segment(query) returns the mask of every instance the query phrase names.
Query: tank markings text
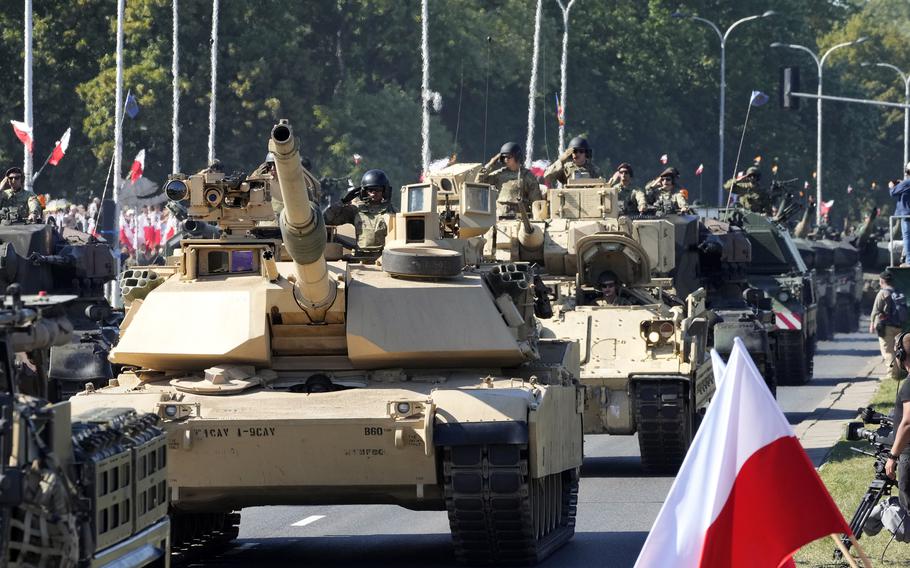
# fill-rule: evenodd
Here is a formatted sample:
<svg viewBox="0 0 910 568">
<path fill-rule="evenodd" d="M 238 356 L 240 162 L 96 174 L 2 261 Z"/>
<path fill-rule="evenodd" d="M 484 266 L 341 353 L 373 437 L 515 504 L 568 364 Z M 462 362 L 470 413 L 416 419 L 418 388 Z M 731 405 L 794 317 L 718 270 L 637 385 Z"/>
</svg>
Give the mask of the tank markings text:
<svg viewBox="0 0 910 568">
<path fill-rule="evenodd" d="M 238 437 L 270 437 L 275 435 L 276 427 L 251 427 L 242 429 L 238 428 L 237 433 Z"/>
<path fill-rule="evenodd" d="M 344 450 L 344 456 L 364 456 L 368 457 L 373 456 L 381 456 L 385 455 L 384 449 L 376 448 L 357 448 L 353 449 L 348 449 Z"/>
<path fill-rule="evenodd" d="M 193 433 L 195 438 L 217 438 L 228 437 L 229 433 L 229 428 L 194 428 Z"/>
<path fill-rule="evenodd" d="M 261 426 L 260 427 L 237 428 L 233 429 L 224 427 L 214 428 L 193 428 L 193 434 L 194 438 L 224 438 L 236 435 L 236 437 L 271 437 L 276 434 L 277 428 Z"/>
<path fill-rule="evenodd" d="M 364 427 L 364 436 L 383 436 L 383 427 Z"/>
</svg>

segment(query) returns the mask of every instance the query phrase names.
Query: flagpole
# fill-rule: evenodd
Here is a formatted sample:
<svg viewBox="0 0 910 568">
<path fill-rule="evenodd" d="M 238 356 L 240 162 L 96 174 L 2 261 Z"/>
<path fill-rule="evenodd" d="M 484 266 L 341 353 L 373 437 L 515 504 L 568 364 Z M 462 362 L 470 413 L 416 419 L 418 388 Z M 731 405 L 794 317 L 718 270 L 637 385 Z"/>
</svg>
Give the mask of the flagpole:
<svg viewBox="0 0 910 568">
<path fill-rule="evenodd" d="M 428 38 L 428 0 L 422 0 L 421 5 L 421 41 L 422 63 L 422 85 L 421 89 L 422 99 L 422 133 L 421 168 L 424 175 L 429 172 L 430 154 L 430 113 L 429 109 L 430 103 L 429 76 L 429 60 L 430 56 Z"/>
<path fill-rule="evenodd" d="M 120 206 L 119 202 L 120 186 L 120 179 L 122 164 L 122 126 L 124 106 L 122 89 L 123 85 L 123 53 L 125 6 L 125 0 L 117 0 L 116 63 L 114 155 L 112 168 L 113 172 L 112 200 L 114 201 L 112 246 L 114 250 L 115 278 L 111 284 L 109 300 L 112 306 L 117 307 L 121 305 L 119 290 L 119 278 L 121 267 L 119 249 L 119 228 Z"/>
<path fill-rule="evenodd" d="M 567 56 L 569 32 L 569 13 L 575 1 L 576 0 L 569 0 L 568 5 L 564 4 L 562 0 L 557 0 L 563 14 L 563 22 L 564 26 L 562 42 L 561 73 L 561 97 L 562 119 L 559 124 L 559 153 L 561 154 L 564 150 L 565 119 L 567 90 Z"/>
<path fill-rule="evenodd" d="M 525 167 L 529 169 L 533 159 L 534 130 L 535 122 L 535 102 L 537 86 L 540 34 L 542 14 L 542 0 L 537 0 L 534 33 L 531 73 L 529 89 L 529 99 L 527 133 L 525 152 Z"/>
<path fill-rule="evenodd" d="M 747 126 L 752 106 L 753 106 L 751 97 L 748 106 L 740 142 L 736 158 L 732 177 L 735 179 L 743 144 Z M 733 183 L 731 186 L 728 196 L 726 207 L 729 208 L 731 205 L 733 190 Z"/>
<path fill-rule="evenodd" d="M 32 185 L 39 176 L 43 170 L 49 162 L 50 159 L 53 155 L 54 151 L 52 150 L 51 152 L 45 160 L 43 164 L 39 169 L 33 176 L 31 180 Z"/>
<path fill-rule="evenodd" d="M 213 0 L 211 39 L 211 94 L 209 120 L 208 161 L 211 164 L 215 159 L 215 139 L 216 117 L 216 100 L 217 66 L 218 34 L 219 6 L 219 0 Z"/>
<path fill-rule="evenodd" d="M 855 560 L 842 541 L 840 535 L 832 534 L 830 536 L 834 541 L 846 562 L 853 568 L 859 568 Z M 873 568 L 870 560 L 853 535 L 851 533 L 849 537 L 853 546 L 855 547 L 859 554 L 865 568 Z"/>
<path fill-rule="evenodd" d="M 24 23 L 24 121 L 31 131 L 31 138 L 33 145 L 35 139 L 33 117 L 32 88 L 33 81 L 32 70 L 32 41 L 33 23 L 32 0 L 25 0 L 24 5 L 25 10 Z M 33 159 L 32 152 L 26 144 L 24 148 L 23 176 L 26 189 L 31 190 L 32 186 Z"/>
<path fill-rule="evenodd" d="M 178 0 L 172 0 L 172 18 L 173 24 L 172 41 L 173 45 L 172 66 L 172 172 L 176 173 L 180 171 L 179 160 L 179 122 L 178 118 L 179 110 L 179 86 L 178 82 L 179 78 L 178 9 Z"/>
</svg>

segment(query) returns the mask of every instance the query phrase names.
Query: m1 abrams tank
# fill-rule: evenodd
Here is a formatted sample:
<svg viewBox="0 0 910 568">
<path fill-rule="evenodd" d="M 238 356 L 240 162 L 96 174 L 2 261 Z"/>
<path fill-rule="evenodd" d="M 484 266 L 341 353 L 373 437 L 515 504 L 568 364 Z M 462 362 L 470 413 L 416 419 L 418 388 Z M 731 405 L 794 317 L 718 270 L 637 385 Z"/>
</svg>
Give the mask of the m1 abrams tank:
<svg viewBox="0 0 910 568">
<path fill-rule="evenodd" d="M 251 178 L 227 184 L 221 174 L 174 175 L 166 186 L 171 199 L 188 200 L 190 218 L 218 222 L 223 234 L 218 240 L 183 240 L 173 274 L 129 306 L 113 361 L 130 367 L 107 387 L 71 399 L 79 411 L 126 407 L 161 415 L 168 438 L 169 484 L 177 547 L 207 540 L 209 530 L 233 523 L 230 512 L 248 506 L 391 503 L 419 510 L 447 510 L 457 558 L 470 563 L 527 563 L 537 561 L 567 541 L 574 533 L 579 468 L 582 462 L 582 391 L 577 382 L 578 352 L 573 342 L 538 339 L 527 267 L 519 264 L 463 271 L 464 255 L 426 243 L 427 230 L 440 225 L 431 185 L 409 188 L 401 201 L 407 205 L 389 229 L 407 243 L 384 251 L 382 266 L 325 261 L 326 233 L 320 212 L 310 203 L 306 188 L 316 180 L 302 168 L 291 126 L 284 121 L 274 127 L 268 148 L 274 153 L 284 207 L 280 214 L 281 240 L 257 230 L 256 223 L 275 219 L 268 198 L 276 180 Z M 469 196 L 471 205 L 491 215 L 496 203 L 489 193 Z"/>
<path fill-rule="evenodd" d="M 748 236 L 752 246 L 752 261 L 748 268 L 749 285 L 762 290 L 772 301 L 772 307 L 775 317 L 775 328 L 771 334 L 774 348 L 776 373 L 778 384 L 804 384 L 811 379 L 817 335 L 817 302 L 818 294 L 813 273 L 807 268 L 788 231 L 776 222 L 756 213 L 736 209 L 719 211 L 722 217 L 736 218 Z"/>
<path fill-rule="evenodd" d="M 672 296 L 673 279 L 656 275 L 670 275 L 676 267 L 677 235 L 697 234 L 697 217 L 631 219 L 619 216 L 616 191 L 598 179 L 573 179 L 562 188 L 549 190 L 547 202 L 534 203 L 535 222 L 527 218 L 499 220 L 486 253 L 492 258 L 536 262 L 543 268 L 543 283 L 555 292 L 554 317 L 543 321 L 544 335 L 578 341 L 581 347 L 581 380 L 585 387 L 585 432 L 638 436 L 643 468 L 649 472 L 673 472 L 679 467 L 715 388 L 706 346 L 709 332 L 704 289 L 698 288 L 681 299 Z M 600 275 L 611 271 L 622 285 L 621 301 L 613 305 L 598 305 L 596 284 Z"/>
<path fill-rule="evenodd" d="M 9 286 L 0 311 L 0 414 L 4 419 L 0 423 L 0 552 L 3 566 L 19 567 L 48 566 L 122 566 L 169 565 L 169 525 L 165 484 L 167 475 L 165 437 L 154 414 L 139 415 L 131 410 L 115 409 L 72 417 L 69 401 L 54 404 L 22 392 L 13 364 L 15 353 L 28 353 L 32 358 L 70 340 L 71 327 L 61 303 L 74 300 L 73 296 L 20 297 L 18 285 Z"/>
<path fill-rule="evenodd" d="M 114 257 L 110 245 L 86 233 L 70 229 L 59 230 L 50 224 L 30 223 L 9 211 L 0 211 L 0 289 L 12 283 L 18 283 L 23 294 L 64 294 L 77 296 L 66 307 L 68 318 L 74 327 L 73 341 L 65 345 L 53 346 L 48 360 L 34 363 L 49 366 L 50 383 L 42 394 L 51 400 L 62 400 L 81 390 L 86 383 L 104 384 L 114 376 L 107 358 L 111 346 L 117 341 L 117 322 L 104 295 L 103 286 L 114 278 Z"/>
</svg>

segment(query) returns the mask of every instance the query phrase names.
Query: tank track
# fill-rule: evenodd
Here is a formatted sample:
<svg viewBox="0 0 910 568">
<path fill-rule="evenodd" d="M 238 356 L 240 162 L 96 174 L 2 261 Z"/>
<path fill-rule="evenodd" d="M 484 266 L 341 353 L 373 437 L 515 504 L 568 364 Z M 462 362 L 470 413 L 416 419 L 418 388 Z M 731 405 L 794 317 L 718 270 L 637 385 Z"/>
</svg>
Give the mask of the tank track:
<svg viewBox="0 0 910 568">
<path fill-rule="evenodd" d="M 212 557 L 228 547 L 230 542 L 239 535 L 240 512 L 220 513 L 183 513 L 172 510 L 170 513 L 172 526 L 171 533 L 171 560 L 172 566 L 185 566 L 192 562 Z"/>
<path fill-rule="evenodd" d="M 694 412 L 691 406 L 686 386 L 683 382 L 672 380 L 636 380 L 634 386 L 635 412 L 642 467 L 646 473 L 676 473 L 683 461 L 693 436 Z M 668 401 L 674 401 L 671 405 Z"/>
<path fill-rule="evenodd" d="M 809 351 L 810 346 L 806 345 L 801 332 L 793 331 L 786 331 L 777 333 L 776 342 L 776 364 L 778 385 L 802 385 L 807 383 L 811 377 L 811 370 L 808 363 L 812 361 Z"/>
<path fill-rule="evenodd" d="M 574 537 L 579 477 L 577 468 L 539 478 L 530 479 L 527 445 L 476 445 L 445 447 L 443 465 L 446 503 L 456 556 L 461 563 L 472 564 L 523 565 L 537 563 Z"/>
</svg>

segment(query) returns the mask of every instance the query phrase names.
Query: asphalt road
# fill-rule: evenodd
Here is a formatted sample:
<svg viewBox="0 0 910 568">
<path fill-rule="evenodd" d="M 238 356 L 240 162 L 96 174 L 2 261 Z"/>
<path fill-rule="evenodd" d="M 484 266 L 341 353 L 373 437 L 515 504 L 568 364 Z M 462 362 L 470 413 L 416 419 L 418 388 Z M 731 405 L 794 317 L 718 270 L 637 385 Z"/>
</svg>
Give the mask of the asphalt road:
<svg viewBox="0 0 910 568">
<path fill-rule="evenodd" d="M 336 506 L 332 507 L 266 507 L 243 510 L 239 540 L 233 548 L 198 565 L 215 567 L 260 566 L 321 566 L 395 567 L 458 566 L 453 557 L 446 514 L 442 512 L 416 512 L 392 506 Z M 641 471 L 636 438 L 629 437 L 587 436 L 586 440 L 575 538 L 541 565 L 545 567 L 632 566 L 672 482 L 672 477 L 646 476 Z M 815 364 L 815 378 L 805 387 L 779 387 L 778 401 L 792 423 L 797 424 L 822 401 L 835 385 L 859 375 L 879 353 L 875 337 L 861 333 L 836 336 L 835 341 L 820 342 Z"/>
</svg>

